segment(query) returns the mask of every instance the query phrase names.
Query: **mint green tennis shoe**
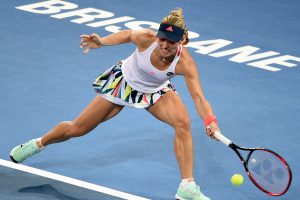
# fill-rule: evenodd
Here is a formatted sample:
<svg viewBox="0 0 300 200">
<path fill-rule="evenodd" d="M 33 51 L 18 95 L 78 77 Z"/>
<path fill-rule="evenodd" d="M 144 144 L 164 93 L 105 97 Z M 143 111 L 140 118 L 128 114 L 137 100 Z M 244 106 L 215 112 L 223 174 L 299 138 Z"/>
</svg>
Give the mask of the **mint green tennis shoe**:
<svg viewBox="0 0 300 200">
<path fill-rule="evenodd" d="M 200 191 L 200 187 L 198 185 L 194 184 L 190 184 L 187 188 L 184 189 L 181 184 L 179 187 L 177 193 L 175 196 L 176 199 L 179 200 L 209 200 L 211 199 L 207 197 Z"/>
<path fill-rule="evenodd" d="M 19 145 L 12 149 L 12 150 L 10 153 L 10 157 L 12 161 L 16 163 L 20 163 L 22 162 L 29 157 L 30 157 L 40 152 L 42 149 L 38 147 L 37 142 L 38 139 L 33 139 L 21 145 Z"/>
</svg>

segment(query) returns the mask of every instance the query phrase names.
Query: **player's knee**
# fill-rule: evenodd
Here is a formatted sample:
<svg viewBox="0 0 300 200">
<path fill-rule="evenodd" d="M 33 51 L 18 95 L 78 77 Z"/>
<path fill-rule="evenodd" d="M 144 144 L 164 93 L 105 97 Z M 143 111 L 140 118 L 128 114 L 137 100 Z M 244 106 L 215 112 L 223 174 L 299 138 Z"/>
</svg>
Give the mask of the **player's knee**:
<svg viewBox="0 0 300 200">
<path fill-rule="evenodd" d="M 190 131 L 191 127 L 191 123 L 189 117 L 185 116 L 178 118 L 174 124 L 174 128 L 175 128 L 177 133 L 182 134 L 188 134 Z"/>
</svg>

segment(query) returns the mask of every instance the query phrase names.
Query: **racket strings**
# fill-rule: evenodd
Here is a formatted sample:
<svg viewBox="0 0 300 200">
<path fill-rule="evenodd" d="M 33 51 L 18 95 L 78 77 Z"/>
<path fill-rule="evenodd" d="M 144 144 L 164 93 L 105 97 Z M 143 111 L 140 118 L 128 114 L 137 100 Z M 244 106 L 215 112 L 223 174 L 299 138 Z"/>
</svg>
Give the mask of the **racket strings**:
<svg viewBox="0 0 300 200">
<path fill-rule="evenodd" d="M 248 161 L 248 166 L 249 174 L 259 187 L 270 193 L 280 195 L 285 192 L 290 182 L 290 173 L 287 167 L 283 161 L 273 153 L 266 150 L 255 150 L 251 155 Z"/>
</svg>

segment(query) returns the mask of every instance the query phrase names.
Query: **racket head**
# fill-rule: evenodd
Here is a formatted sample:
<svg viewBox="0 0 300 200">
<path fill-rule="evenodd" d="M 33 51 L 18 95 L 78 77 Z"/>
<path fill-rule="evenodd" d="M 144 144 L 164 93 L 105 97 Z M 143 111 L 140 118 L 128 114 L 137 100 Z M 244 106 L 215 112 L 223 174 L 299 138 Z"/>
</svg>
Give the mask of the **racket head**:
<svg viewBox="0 0 300 200">
<path fill-rule="evenodd" d="M 268 149 L 260 148 L 252 149 L 249 154 L 245 162 L 246 166 L 245 166 L 247 174 L 253 183 L 261 190 L 269 195 L 274 196 L 280 196 L 286 193 L 290 186 L 292 179 L 292 173 L 290 168 L 287 162 L 280 155 L 273 151 Z"/>
</svg>

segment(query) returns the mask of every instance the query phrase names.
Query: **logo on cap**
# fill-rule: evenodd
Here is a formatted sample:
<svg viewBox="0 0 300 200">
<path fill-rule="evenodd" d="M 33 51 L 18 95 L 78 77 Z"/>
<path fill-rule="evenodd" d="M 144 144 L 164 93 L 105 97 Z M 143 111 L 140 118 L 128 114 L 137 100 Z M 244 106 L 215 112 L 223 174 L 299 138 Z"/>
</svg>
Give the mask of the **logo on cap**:
<svg viewBox="0 0 300 200">
<path fill-rule="evenodd" d="M 172 26 L 168 26 L 170 27 L 166 28 L 167 31 L 173 32 L 173 30 Z"/>
</svg>

